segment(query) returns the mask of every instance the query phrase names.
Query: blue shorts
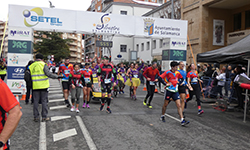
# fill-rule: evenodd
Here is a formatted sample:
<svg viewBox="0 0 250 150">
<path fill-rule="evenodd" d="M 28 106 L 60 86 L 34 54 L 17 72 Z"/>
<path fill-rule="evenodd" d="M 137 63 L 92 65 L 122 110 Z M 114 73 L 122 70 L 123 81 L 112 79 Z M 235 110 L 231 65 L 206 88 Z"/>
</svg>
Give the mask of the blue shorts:
<svg viewBox="0 0 250 150">
<path fill-rule="evenodd" d="M 171 98 L 175 101 L 179 99 L 180 99 L 179 93 L 177 92 L 171 92 L 167 90 L 165 90 L 165 97 L 164 95 L 165 99 L 166 100 L 170 100 Z"/>
</svg>

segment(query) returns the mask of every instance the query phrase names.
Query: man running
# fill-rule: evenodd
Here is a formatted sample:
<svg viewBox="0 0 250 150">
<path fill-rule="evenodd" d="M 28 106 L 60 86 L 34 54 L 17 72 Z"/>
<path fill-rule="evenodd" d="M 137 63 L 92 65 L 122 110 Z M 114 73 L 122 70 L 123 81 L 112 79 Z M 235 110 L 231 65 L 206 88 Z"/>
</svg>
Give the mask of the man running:
<svg viewBox="0 0 250 150">
<path fill-rule="evenodd" d="M 122 63 L 121 62 L 120 67 L 117 72 L 118 72 L 118 79 L 119 81 L 118 82 L 119 86 L 118 84 L 119 88 L 119 94 L 121 94 L 121 91 L 124 95 L 124 90 L 123 89 L 125 88 L 125 84 L 124 83 L 126 82 L 126 78 L 125 73 L 126 75 L 126 69 L 124 68 L 124 64 Z"/>
<path fill-rule="evenodd" d="M 183 113 L 183 117 L 185 118 L 184 114 L 184 110 L 186 95 L 186 84 L 187 86 L 186 77 L 187 73 L 186 72 L 184 69 L 184 65 L 185 66 L 183 62 L 180 62 L 179 66 L 179 70 L 178 70 L 181 75 L 182 75 L 183 79 L 183 81 L 178 88 L 179 94 L 180 94 L 181 104 L 182 109 Z"/>
<path fill-rule="evenodd" d="M 69 82 L 69 78 L 70 72 L 74 70 L 73 67 L 73 65 L 69 63 L 69 58 L 65 58 L 65 63 L 62 63 L 59 67 L 58 76 L 61 72 L 64 78 L 62 78 L 62 82 L 63 92 L 65 100 L 65 104 L 67 104 L 67 107 L 71 107 L 70 106 L 68 99 L 70 87 L 71 84 Z"/>
<path fill-rule="evenodd" d="M 157 62 L 153 62 L 152 66 L 148 68 L 144 71 L 143 75 L 146 79 L 147 94 L 143 102 L 143 104 L 148 106 L 148 108 L 152 109 L 151 102 L 153 98 L 155 90 L 155 82 L 158 82 L 158 79 L 154 77 L 156 77 L 156 75 L 160 76 L 159 71 L 157 68 Z M 148 104 L 147 101 L 148 97 L 149 99 Z"/>
<path fill-rule="evenodd" d="M 112 64 L 109 63 L 109 58 L 108 56 L 104 56 L 104 63 L 102 63 L 99 67 L 98 72 L 97 70 L 98 76 L 99 86 L 101 87 L 102 93 L 102 97 L 101 101 L 102 101 L 100 109 L 100 111 L 102 111 L 104 107 L 105 103 L 105 95 L 107 91 L 108 96 L 106 100 L 107 100 L 107 112 L 110 113 L 111 113 L 110 105 L 111 101 L 111 93 L 113 85 L 116 81 L 117 80 L 116 73 L 115 69 Z M 114 79 L 114 83 L 111 82 L 112 75 L 113 73 Z"/>
<path fill-rule="evenodd" d="M 183 82 L 183 78 L 182 76 L 177 70 L 179 63 L 175 62 L 177 61 L 173 61 L 170 63 L 171 69 L 166 71 L 161 75 L 160 74 L 159 81 L 163 83 L 162 84 L 166 85 L 165 96 L 165 100 L 164 104 L 162 108 L 162 115 L 160 119 L 161 121 L 165 122 L 165 115 L 166 109 L 169 103 L 171 98 L 175 101 L 179 115 L 181 119 L 181 125 L 184 126 L 188 124 L 189 122 L 189 121 L 184 120 L 181 106 L 180 97 L 178 91 L 178 79 L 180 79 L 181 83 Z"/>
</svg>

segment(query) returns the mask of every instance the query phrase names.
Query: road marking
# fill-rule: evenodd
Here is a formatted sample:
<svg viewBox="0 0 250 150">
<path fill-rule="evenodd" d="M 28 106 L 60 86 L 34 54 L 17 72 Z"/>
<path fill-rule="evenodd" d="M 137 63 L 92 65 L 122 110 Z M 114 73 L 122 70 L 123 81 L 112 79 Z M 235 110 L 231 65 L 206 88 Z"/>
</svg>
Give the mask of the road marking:
<svg viewBox="0 0 250 150">
<path fill-rule="evenodd" d="M 66 105 L 61 105 L 59 106 L 54 106 L 50 107 L 50 110 L 60 109 L 64 108 L 68 108 L 67 107 Z"/>
<path fill-rule="evenodd" d="M 90 150 L 97 150 L 97 148 L 93 141 L 93 140 L 90 135 L 80 116 L 76 116 L 76 118 L 83 134 L 85 138 L 87 143 Z"/>
<path fill-rule="evenodd" d="M 75 129 L 75 128 L 67 130 L 54 134 L 53 135 L 53 140 L 54 142 L 67 138 L 72 136 L 77 135 L 77 133 Z"/>
<path fill-rule="evenodd" d="M 39 150 L 46 150 L 47 149 L 46 146 L 46 122 L 41 122 L 40 125 L 40 129 L 39 144 Z"/>
<path fill-rule="evenodd" d="M 51 117 L 51 121 L 56 121 L 66 119 L 71 118 L 71 116 L 53 116 L 55 117 Z"/>
<path fill-rule="evenodd" d="M 49 100 L 49 102 L 57 102 L 64 101 L 64 99 L 52 99 L 54 100 Z"/>
<path fill-rule="evenodd" d="M 179 122 L 180 122 L 180 119 L 178 119 L 172 116 L 165 113 L 165 117 L 166 116 L 175 120 Z"/>
<path fill-rule="evenodd" d="M 58 93 L 62 93 L 61 89 L 60 91 L 49 91 L 49 94 Z"/>
</svg>

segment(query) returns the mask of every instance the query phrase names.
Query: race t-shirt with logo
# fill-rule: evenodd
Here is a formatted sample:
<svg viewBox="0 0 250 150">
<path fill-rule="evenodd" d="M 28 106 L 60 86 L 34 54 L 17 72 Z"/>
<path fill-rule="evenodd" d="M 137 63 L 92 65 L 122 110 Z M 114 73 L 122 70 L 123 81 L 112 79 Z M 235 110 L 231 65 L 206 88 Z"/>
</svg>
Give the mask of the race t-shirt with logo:
<svg viewBox="0 0 250 150">
<path fill-rule="evenodd" d="M 5 123 L 7 119 L 7 115 L 6 113 L 8 112 L 17 105 L 19 104 L 19 103 L 14 96 L 8 87 L 5 82 L 0 79 L 0 92 L 1 90 L 0 99 L 0 135 L 2 131 Z M 4 149 L 8 148 L 7 147 L 5 144 Z"/>
<path fill-rule="evenodd" d="M 77 87 L 83 87 L 84 83 L 85 83 L 83 75 L 80 70 L 77 71 L 73 70 L 72 72 L 71 70 L 69 77 L 69 81 L 70 83 L 75 85 Z"/>
<path fill-rule="evenodd" d="M 186 71 L 182 70 L 178 70 L 178 72 L 182 75 L 183 79 L 183 82 L 179 84 L 183 84 L 181 85 L 183 86 L 187 85 L 186 77 L 187 75 Z"/>
<path fill-rule="evenodd" d="M 97 64 L 95 67 L 90 67 L 91 71 L 92 69 L 92 74 L 93 78 L 99 77 L 97 75 L 97 71 L 99 67 Z"/>
<path fill-rule="evenodd" d="M 114 80 L 118 79 L 116 77 L 116 71 L 112 64 L 108 64 L 108 65 L 101 64 L 99 67 L 98 71 L 97 72 L 99 77 L 100 75 L 101 81 L 101 82 L 105 82 L 103 83 L 107 84 L 111 83 L 112 73 L 114 76 Z"/>
<path fill-rule="evenodd" d="M 68 64 L 68 65 L 67 67 L 64 63 L 59 66 L 59 70 L 62 74 L 63 76 L 62 81 L 68 81 L 69 79 L 69 75 L 72 70 L 73 72 L 73 65 L 72 64 Z"/>
<path fill-rule="evenodd" d="M 178 92 L 178 79 L 183 79 L 182 75 L 177 71 L 175 72 L 170 71 L 172 70 L 168 70 L 166 71 L 162 74 L 159 76 L 163 79 L 164 79 L 166 83 L 170 83 L 169 82 L 172 84 L 165 89 L 171 92 L 175 92 L 174 93 Z"/>
<path fill-rule="evenodd" d="M 189 73 L 188 71 L 187 78 L 190 78 L 191 80 L 191 84 L 197 84 L 198 82 L 198 72 L 196 71 L 194 72 L 190 71 Z"/>
<path fill-rule="evenodd" d="M 82 75 L 83 73 L 84 79 L 86 84 L 92 83 L 92 79 L 93 81 L 92 76 L 92 70 L 90 69 L 86 69 L 86 68 L 82 70 L 81 71 Z"/>
</svg>

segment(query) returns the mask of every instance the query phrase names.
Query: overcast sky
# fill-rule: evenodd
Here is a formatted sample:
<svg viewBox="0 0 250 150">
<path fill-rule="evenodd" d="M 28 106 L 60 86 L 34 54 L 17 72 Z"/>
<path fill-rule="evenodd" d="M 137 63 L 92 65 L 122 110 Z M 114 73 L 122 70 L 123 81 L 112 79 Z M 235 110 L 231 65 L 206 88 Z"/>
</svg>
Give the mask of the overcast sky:
<svg viewBox="0 0 250 150">
<path fill-rule="evenodd" d="M 0 0 L 0 20 L 6 21 L 5 20 L 7 19 L 8 11 L 8 5 L 10 4 L 23 5 L 30 6 L 45 7 L 49 7 L 49 1 L 47 0 Z M 91 4 L 91 0 L 50 0 L 55 7 L 55 8 L 66 9 L 75 10 L 79 10 L 86 11 L 87 9 L 90 5 Z"/>
</svg>

